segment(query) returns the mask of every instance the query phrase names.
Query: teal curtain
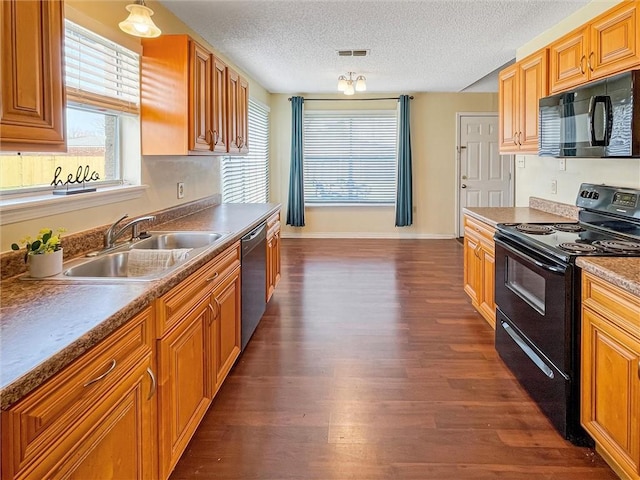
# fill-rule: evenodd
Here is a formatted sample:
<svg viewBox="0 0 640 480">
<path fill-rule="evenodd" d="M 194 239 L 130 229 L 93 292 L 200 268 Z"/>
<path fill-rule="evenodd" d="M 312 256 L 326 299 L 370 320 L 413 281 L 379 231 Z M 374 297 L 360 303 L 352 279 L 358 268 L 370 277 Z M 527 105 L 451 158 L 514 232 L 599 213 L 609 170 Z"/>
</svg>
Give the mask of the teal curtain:
<svg viewBox="0 0 640 480">
<path fill-rule="evenodd" d="M 396 216 L 395 225 L 399 227 L 408 226 L 412 225 L 412 215 L 413 211 L 412 198 L 412 161 L 410 127 L 410 99 L 408 95 L 401 95 L 399 98 L 399 116 L 398 149 L 397 186 L 396 199 Z"/>
<path fill-rule="evenodd" d="M 303 108 L 304 98 L 296 96 L 291 98 L 292 116 L 292 129 L 291 152 L 290 174 L 288 199 L 287 218 L 286 224 L 296 227 L 301 227 L 305 225 L 304 216 L 304 199 L 303 176 Z"/>
</svg>

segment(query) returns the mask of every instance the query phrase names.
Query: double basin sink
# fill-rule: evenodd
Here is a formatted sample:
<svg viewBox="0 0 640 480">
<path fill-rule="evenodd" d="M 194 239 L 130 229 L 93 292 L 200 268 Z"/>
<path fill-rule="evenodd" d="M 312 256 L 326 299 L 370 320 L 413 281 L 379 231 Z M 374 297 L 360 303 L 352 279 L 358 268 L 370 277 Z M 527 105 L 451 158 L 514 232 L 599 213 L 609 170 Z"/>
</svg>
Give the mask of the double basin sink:
<svg viewBox="0 0 640 480">
<path fill-rule="evenodd" d="M 97 281 L 101 280 L 122 281 L 148 281 L 160 279 L 186 262 L 205 252 L 209 248 L 224 241 L 229 235 L 228 233 L 210 232 L 189 232 L 185 231 L 167 232 L 149 232 L 145 238 L 132 241 L 90 258 L 85 258 L 69 262 L 61 274 L 46 278 L 54 280 L 88 280 Z M 146 274 L 140 274 L 140 268 L 134 269 L 129 260 L 133 250 L 145 250 L 151 253 L 150 258 L 152 262 L 164 257 L 172 260 L 168 251 L 175 251 L 180 253 L 176 260 L 164 262 Z M 154 255 L 153 250 L 160 254 L 162 249 L 163 256 Z M 142 252 L 137 252 L 136 258 L 145 258 L 138 255 Z"/>
</svg>

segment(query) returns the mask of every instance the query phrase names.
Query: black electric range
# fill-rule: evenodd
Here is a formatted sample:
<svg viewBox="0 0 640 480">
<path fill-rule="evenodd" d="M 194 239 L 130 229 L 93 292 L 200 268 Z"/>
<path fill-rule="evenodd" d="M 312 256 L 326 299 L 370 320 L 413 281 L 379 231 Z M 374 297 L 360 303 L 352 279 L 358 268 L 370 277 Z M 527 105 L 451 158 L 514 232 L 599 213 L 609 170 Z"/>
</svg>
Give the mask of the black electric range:
<svg viewBox="0 0 640 480">
<path fill-rule="evenodd" d="M 575 205 L 582 208 L 577 222 L 554 224 L 498 224 L 495 236 L 495 253 L 496 349 L 519 381 L 563 436 L 577 444 L 589 445 L 592 441 L 580 426 L 580 394 L 579 390 L 580 370 L 580 270 L 575 264 L 579 256 L 608 256 L 621 257 L 640 256 L 640 190 L 591 184 L 582 184 Z"/>
</svg>

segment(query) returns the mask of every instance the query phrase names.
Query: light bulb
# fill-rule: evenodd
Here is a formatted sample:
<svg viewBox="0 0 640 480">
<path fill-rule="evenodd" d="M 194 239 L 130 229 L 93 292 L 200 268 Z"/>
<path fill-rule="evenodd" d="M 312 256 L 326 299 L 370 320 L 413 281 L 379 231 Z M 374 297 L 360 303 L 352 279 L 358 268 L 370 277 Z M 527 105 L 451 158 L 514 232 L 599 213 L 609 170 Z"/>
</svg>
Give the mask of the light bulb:
<svg viewBox="0 0 640 480">
<path fill-rule="evenodd" d="M 127 19 L 119 23 L 120 29 L 129 34 L 134 36 L 150 38 L 158 37 L 161 33 L 161 31 L 153 22 L 151 16 L 154 12 L 149 8 L 145 6 L 143 0 L 137 0 L 136 3 L 127 5 L 126 8 L 130 13 Z"/>
<path fill-rule="evenodd" d="M 366 90 L 366 78 L 361 75 L 357 77 L 355 86 L 355 90 L 359 92 L 367 91 Z"/>
<path fill-rule="evenodd" d="M 344 92 L 345 95 L 354 95 L 355 92 L 354 85 L 352 80 L 348 80 L 347 82 L 347 86 Z"/>
<path fill-rule="evenodd" d="M 345 76 L 343 75 L 342 75 L 338 77 L 338 91 L 343 92 L 346 90 L 347 86 L 347 80 Z"/>
</svg>

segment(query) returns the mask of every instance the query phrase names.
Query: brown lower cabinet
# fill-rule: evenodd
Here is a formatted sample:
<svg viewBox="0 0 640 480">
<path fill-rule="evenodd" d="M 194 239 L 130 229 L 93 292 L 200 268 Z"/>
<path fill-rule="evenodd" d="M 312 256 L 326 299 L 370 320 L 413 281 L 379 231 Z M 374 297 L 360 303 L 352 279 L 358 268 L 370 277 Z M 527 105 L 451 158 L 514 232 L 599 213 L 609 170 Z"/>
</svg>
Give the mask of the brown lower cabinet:
<svg viewBox="0 0 640 480">
<path fill-rule="evenodd" d="M 471 299 L 472 304 L 491 326 L 495 329 L 495 296 L 494 292 L 495 270 L 495 247 L 493 239 L 495 229 L 491 226 L 465 214 L 464 221 L 464 290 Z"/>
<path fill-rule="evenodd" d="M 273 294 L 281 276 L 280 241 L 280 215 L 279 211 L 267 220 L 267 250 L 266 254 L 267 272 L 266 301 L 268 302 Z"/>
<path fill-rule="evenodd" d="M 1 412 L 2 440 L 1 476 L 3 480 L 57 478 L 85 480 L 89 478 L 112 479 L 167 479 L 240 353 L 241 332 L 240 243 L 236 242 L 71 364 L 11 407 Z"/>
<path fill-rule="evenodd" d="M 622 479 L 640 480 L 640 299 L 621 289 L 587 272 L 583 272 L 582 287 L 581 384 L 581 423 L 595 441 L 599 452 Z"/>
</svg>

